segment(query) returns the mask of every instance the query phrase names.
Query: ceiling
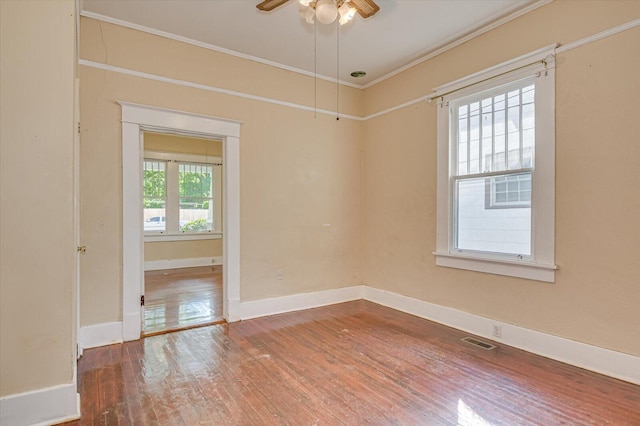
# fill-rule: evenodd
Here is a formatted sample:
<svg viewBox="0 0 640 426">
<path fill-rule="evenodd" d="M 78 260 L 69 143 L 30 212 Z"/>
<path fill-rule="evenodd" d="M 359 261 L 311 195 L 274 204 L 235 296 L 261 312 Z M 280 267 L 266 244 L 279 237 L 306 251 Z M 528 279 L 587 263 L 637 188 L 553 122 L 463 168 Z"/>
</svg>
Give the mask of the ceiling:
<svg viewBox="0 0 640 426">
<path fill-rule="evenodd" d="M 317 24 L 317 40 L 314 34 L 314 25 L 307 24 L 298 14 L 298 1 L 294 0 L 270 12 L 261 12 L 255 7 L 259 0 L 81 0 L 81 10 L 83 15 L 120 23 L 138 28 L 144 27 L 153 32 L 167 33 L 221 50 L 302 72 L 313 74 L 315 69 L 320 77 L 335 79 L 339 69 L 339 79 L 348 84 L 365 87 L 383 79 L 391 73 L 451 43 L 517 12 L 524 12 L 550 0 L 375 0 L 381 9 L 376 15 L 365 20 L 358 15 L 350 22 L 337 30 L 337 24 L 327 25 Z M 368 75 L 357 79 L 350 76 L 351 71 L 364 70 Z M 314 45 L 317 45 L 317 58 L 314 62 Z M 339 63 L 337 52 L 339 37 Z"/>
</svg>

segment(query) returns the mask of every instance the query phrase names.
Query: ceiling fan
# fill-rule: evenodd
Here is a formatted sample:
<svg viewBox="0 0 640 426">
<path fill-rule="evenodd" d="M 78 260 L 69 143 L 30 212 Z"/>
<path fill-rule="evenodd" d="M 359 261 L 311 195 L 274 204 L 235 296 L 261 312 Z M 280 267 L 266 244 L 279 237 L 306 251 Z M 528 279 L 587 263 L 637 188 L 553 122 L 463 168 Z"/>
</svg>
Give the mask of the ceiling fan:
<svg viewBox="0 0 640 426">
<path fill-rule="evenodd" d="M 340 23 L 342 24 L 348 22 L 356 12 L 364 18 L 368 18 L 376 14 L 381 8 L 372 0 L 299 0 L 303 8 L 300 13 L 309 23 L 313 23 L 314 13 L 321 23 L 332 23 L 339 12 L 341 18 Z M 255 7 L 262 11 L 271 11 L 288 2 L 290 0 L 264 0 Z M 334 12 L 326 16 L 332 16 L 332 19 L 326 19 L 327 22 L 323 22 L 321 9 L 332 9 Z"/>
</svg>

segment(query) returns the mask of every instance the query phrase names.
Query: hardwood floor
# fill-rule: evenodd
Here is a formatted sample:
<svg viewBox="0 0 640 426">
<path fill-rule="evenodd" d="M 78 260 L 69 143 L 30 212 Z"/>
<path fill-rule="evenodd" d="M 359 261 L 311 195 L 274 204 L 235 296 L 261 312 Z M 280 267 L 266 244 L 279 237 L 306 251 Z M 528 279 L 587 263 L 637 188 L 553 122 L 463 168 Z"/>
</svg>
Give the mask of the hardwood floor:
<svg viewBox="0 0 640 426">
<path fill-rule="evenodd" d="M 206 266 L 145 272 L 145 304 L 144 333 L 148 335 L 172 330 L 188 328 L 221 321 L 223 317 L 222 292 L 222 266 Z"/>
<path fill-rule="evenodd" d="M 228 324 L 193 329 L 150 337 L 134 342 L 87 350 L 79 363 L 79 386 L 83 417 L 76 425 L 265 425 L 278 424 L 301 425 L 511 425 L 640 425 L 640 387 L 504 346 L 488 351 L 460 341 L 465 333 L 365 301 L 356 301 L 342 304 Z"/>
</svg>

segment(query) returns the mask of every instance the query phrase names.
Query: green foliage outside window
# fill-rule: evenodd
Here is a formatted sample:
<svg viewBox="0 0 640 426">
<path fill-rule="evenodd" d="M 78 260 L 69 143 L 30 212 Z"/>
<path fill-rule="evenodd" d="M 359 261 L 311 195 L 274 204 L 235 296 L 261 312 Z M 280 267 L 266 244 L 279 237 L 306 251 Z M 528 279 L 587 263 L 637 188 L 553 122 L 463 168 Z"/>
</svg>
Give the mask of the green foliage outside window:
<svg viewBox="0 0 640 426">
<path fill-rule="evenodd" d="M 210 202 L 207 198 L 212 198 L 212 171 L 210 166 L 190 165 L 181 166 L 179 176 L 179 185 L 180 207 L 194 209 L 209 209 Z M 199 171 L 187 171 L 183 169 L 189 167 Z"/>
<path fill-rule="evenodd" d="M 198 219 L 190 221 L 181 227 L 181 231 L 185 232 L 190 231 L 199 231 L 206 230 L 208 229 L 208 225 L 206 220 L 204 219 Z"/>
<path fill-rule="evenodd" d="M 165 170 L 144 170 L 143 174 L 144 190 L 144 201 L 143 199 L 144 208 L 164 208 L 165 206 L 166 193 Z"/>
</svg>

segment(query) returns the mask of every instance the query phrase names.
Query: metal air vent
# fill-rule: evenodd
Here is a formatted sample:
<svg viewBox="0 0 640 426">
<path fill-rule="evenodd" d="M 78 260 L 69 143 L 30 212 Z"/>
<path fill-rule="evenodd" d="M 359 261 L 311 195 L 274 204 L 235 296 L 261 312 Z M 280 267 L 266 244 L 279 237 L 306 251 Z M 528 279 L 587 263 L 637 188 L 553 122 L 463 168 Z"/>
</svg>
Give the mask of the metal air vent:
<svg viewBox="0 0 640 426">
<path fill-rule="evenodd" d="M 461 339 L 461 340 L 465 342 L 479 347 L 486 350 L 492 350 L 496 348 L 497 346 L 490 344 L 486 342 L 480 341 L 474 338 L 470 337 L 466 337 Z"/>
</svg>

